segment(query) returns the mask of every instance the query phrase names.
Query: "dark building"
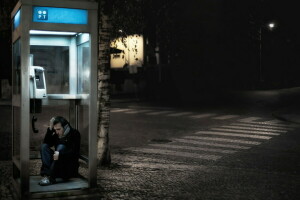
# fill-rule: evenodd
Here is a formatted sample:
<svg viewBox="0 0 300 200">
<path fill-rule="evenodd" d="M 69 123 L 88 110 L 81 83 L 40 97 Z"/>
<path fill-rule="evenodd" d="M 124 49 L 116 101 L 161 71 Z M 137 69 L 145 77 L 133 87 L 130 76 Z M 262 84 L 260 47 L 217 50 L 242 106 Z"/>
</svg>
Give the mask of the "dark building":
<svg viewBox="0 0 300 200">
<path fill-rule="evenodd" d="M 145 63 L 137 78 L 147 83 L 140 90 L 140 95 L 161 100 L 197 101 L 204 99 L 205 93 L 219 93 L 223 90 L 273 89 L 299 86 L 299 81 L 297 75 L 299 71 L 299 29 L 296 24 L 298 16 L 294 2 L 288 2 L 264 0 L 248 0 L 244 1 L 230 0 L 219 0 L 183 1 L 179 0 L 172 3 L 159 20 L 149 21 L 144 36 L 149 40 L 145 47 Z M 270 22 L 276 23 L 274 28 L 267 27 Z"/>
</svg>

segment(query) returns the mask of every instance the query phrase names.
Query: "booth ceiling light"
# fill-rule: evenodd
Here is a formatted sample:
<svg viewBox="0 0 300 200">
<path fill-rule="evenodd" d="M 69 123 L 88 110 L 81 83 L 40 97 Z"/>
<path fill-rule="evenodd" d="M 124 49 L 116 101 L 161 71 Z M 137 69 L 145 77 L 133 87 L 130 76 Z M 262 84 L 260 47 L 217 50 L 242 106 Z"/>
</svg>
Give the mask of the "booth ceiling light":
<svg viewBox="0 0 300 200">
<path fill-rule="evenodd" d="M 50 31 L 46 31 L 34 30 L 30 30 L 30 34 L 45 35 L 75 35 L 78 33 L 74 32 L 66 32 Z"/>
</svg>

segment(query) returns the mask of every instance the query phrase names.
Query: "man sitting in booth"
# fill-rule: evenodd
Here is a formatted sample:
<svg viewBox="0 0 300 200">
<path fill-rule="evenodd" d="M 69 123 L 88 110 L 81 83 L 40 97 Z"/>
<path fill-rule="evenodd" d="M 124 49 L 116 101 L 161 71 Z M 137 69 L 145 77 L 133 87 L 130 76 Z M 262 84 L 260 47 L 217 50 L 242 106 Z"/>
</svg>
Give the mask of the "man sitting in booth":
<svg viewBox="0 0 300 200">
<path fill-rule="evenodd" d="M 78 176 L 79 161 L 78 163 L 80 152 L 80 134 L 77 130 L 72 128 L 67 120 L 60 116 L 56 116 L 58 117 L 53 117 L 50 121 L 50 125 L 47 131 L 41 146 L 41 157 L 42 163 L 41 172 L 40 172 L 43 177 L 39 183 L 39 185 L 44 186 L 50 185 L 56 183 L 56 178 L 62 178 L 65 180 L 74 177 Z"/>
</svg>

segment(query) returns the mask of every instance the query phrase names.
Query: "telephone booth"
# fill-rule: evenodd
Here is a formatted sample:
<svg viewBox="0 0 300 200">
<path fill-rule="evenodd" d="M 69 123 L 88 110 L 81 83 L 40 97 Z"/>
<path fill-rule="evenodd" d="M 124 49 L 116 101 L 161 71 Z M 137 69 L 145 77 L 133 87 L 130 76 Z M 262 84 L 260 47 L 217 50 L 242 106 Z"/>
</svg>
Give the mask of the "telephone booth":
<svg viewBox="0 0 300 200">
<path fill-rule="evenodd" d="M 13 93 L 12 100 L 12 127 L 13 139 L 12 143 L 13 167 L 13 180 L 16 193 L 19 199 L 64 198 L 71 195 L 76 196 L 92 194 L 97 188 L 97 66 L 97 10 L 98 6 L 96 2 L 80 0 L 20 0 L 12 12 L 12 66 Z M 39 151 L 50 120 L 54 116 L 62 116 L 67 119 L 72 127 L 77 129 L 81 135 L 81 161 L 85 164 L 85 168 L 79 171 L 80 176 L 48 186 L 39 186 L 38 183 L 41 178 L 36 172 L 40 166 Z"/>
</svg>

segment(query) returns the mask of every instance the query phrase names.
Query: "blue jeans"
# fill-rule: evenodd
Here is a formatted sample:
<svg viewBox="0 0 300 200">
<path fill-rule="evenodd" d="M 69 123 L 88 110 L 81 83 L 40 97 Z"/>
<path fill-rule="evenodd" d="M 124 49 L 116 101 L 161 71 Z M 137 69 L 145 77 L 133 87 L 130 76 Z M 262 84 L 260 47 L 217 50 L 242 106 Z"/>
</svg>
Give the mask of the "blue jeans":
<svg viewBox="0 0 300 200">
<path fill-rule="evenodd" d="M 41 175 L 43 176 L 48 175 L 46 176 L 51 176 L 52 178 L 61 177 L 60 168 L 61 162 L 58 160 L 53 160 L 54 151 L 50 148 L 48 144 L 44 143 L 41 146 L 41 152 L 40 150 L 42 163 L 41 171 Z M 63 152 L 66 148 L 65 145 L 61 144 L 59 144 L 58 146 L 57 144 L 55 151 Z"/>
</svg>

